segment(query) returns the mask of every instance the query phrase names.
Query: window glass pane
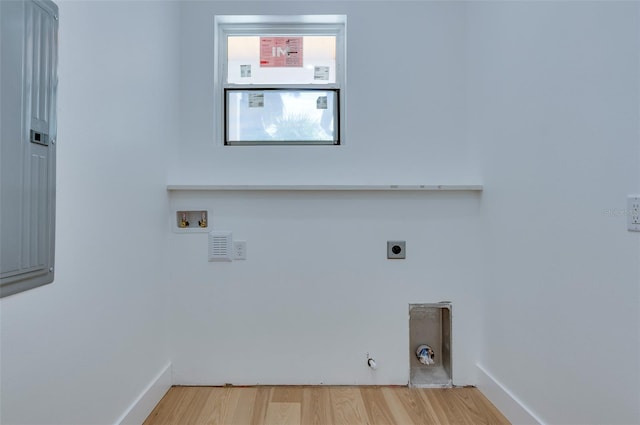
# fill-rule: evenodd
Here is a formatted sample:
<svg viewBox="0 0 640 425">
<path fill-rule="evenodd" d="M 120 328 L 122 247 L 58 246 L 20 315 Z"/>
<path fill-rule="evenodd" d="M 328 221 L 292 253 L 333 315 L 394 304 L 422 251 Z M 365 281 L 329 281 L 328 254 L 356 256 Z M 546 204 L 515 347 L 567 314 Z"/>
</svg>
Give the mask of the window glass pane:
<svg viewBox="0 0 640 425">
<path fill-rule="evenodd" d="M 226 109 L 227 113 L 226 122 L 226 142 L 230 144 L 237 142 L 257 142 L 262 143 L 313 142 L 325 144 L 337 144 L 338 140 L 337 124 L 337 90 L 235 90 L 229 89 L 226 93 Z"/>
<path fill-rule="evenodd" d="M 291 36 L 287 37 L 269 36 L 227 36 L 227 83 L 232 84 L 330 84 L 336 82 L 336 36 Z M 287 65 L 281 59 L 287 56 L 291 59 Z M 287 39 L 291 39 L 291 47 L 287 49 Z M 299 61 L 294 60 L 300 52 L 302 53 Z"/>
</svg>

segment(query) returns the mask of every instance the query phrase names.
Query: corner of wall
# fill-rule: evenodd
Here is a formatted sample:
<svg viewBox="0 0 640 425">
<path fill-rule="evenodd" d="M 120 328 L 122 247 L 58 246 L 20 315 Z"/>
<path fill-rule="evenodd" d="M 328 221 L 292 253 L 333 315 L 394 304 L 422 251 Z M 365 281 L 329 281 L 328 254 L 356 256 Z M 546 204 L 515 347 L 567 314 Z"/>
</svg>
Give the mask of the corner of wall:
<svg viewBox="0 0 640 425">
<path fill-rule="evenodd" d="M 545 423 L 534 413 L 517 397 L 512 392 L 496 379 L 481 365 L 477 364 L 476 366 L 478 370 L 477 377 L 478 382 L 477 387 L 498 409 L 513 425 L 545 425 Z"/>
<path fill-rule="evenodd" d="M 147 386 L 119 419 L 114 423 L 117 425 L 137 425 L 142 424 L 171 387 L 173 383 L 172 372 L 172 364 L 168 363 L 159 373 Z"/>
</svg>

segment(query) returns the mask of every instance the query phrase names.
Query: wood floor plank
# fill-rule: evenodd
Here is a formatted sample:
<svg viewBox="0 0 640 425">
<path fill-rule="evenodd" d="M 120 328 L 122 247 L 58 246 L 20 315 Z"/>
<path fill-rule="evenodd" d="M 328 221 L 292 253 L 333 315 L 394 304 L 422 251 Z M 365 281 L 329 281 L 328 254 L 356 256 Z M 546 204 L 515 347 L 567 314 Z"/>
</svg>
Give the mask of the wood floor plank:
<svg viewBox="0 0 640 425">
<path fill-rule="evenodd" d="M 270 402 L 268 406 L 265 421 L 265 425 L 301 425 L 301 403 L 297 402 Z"/>
<path fill-rule="evenodd" d="M 163 425 L 170 425 L 178 423 L 186 425 L 194 422 L 193 416 L 198 414 L 202 408 L 207 395 L 207 391 L 200 391 L 196 388 L 190 387 L 173 387 L 174 393 L 167 402 L 166 405 L 168 408 L 166 414 L 160 417 L 158 421 L 151 422 L 154 424 Z"/>
<path fill-rule="evenodd" d="M 206 398 L 204 407 L 193 423 L 195 425 L 223 425 L 229 423 L 236 409 L 239 393 L 232 393 L 231 388 L 212 388 Z"/>
<path fill-rule="evenodd" d="M 331 405 L 330 389 L 327 387 L 305 387 L 302 392 L 303 395 L 302 402 L 301 421 L 302 425 L 325 425 L 334 423 L 333 412 Z"/>
<path fill-rule="evenodd" d="M 398 424 L 417 425 L 425 425 L 440 424 L 439 420 L 430 405 L 426 404 L 420 395 L 419 390 L 410 388 L 383 388 L 383 393 L 387 401 Z"/>
<path fill-rule="evenodd" d="M 442 390 L 424 389 L 417 389 L 417 393 L 430 413 L 435 417 L 436 423 L 444 425 L 453 425 L 447 410 L 447 406 L 443 404 L 438 395 Z"/>
<path fill-rule="evenodd" d="M 212 393 L 218 393 L 217 388 L 208 388 L 208 391 L 201 391 L 196 387 L 188 387 L 184 389 L 185 395 L 185 401 L 176 413 L 176 415 L 184 425 L 199 425 L 205 423 L 200 418 L 201 414 L 209 409 L 210 406 L 208 401 Z M 222 399 L 219 394 L 213 394 L 212 399 L 216 401 Z M 224 405 L 224 400 L 221 400 L 219 404 Z M 189 397 L 190 401 L 186 402 Z M 217 425 L 218 421 L 214 424 Z"/>
<path fill-rule="evenodd" d="M 379 387 L 362 387 L 360 390 L 361 395 L 369 420 L 372 425 L 395 425 L 395 421 L 392 413 L 387 403 L 381 388 Z"/>
<path fill-rule="evenodd" d="M 231 388 L 230 391 L 236 396 L 237 400 L 236 406 L 230 421 L 229 424 L 238 425 L 242 425 L 251 424 L 256 406 L 256 402 L 257 388 L 253 387 L 249 388 Z"/>
<path fill-rule="evenodd" d="M 265 425 L 266 418 L 268 405 L 271 397 L 272 387 L 257 387 L 257 390 L 254 405 L 254 409 L 250 424 L 253 425 Z"/>
<path fill-rule="evenodd" d="M 300 403 L 302 402 L 302 387 L 296 386 L 280 386 L 278 387 L 274 387 L 273 392 L 271 396 L 271 402 Z"/>
<path fill-rule="evenodd" d="M 177 400 L 177 402 L 173 408 L 166 424 L 173 424 L 182 419 L 183 412 L 187 410 L 192 399 L 193 391 L 188 387 L 178 388 L 179 393 L 179 397 Z"/>
<path fill-rule="evenodd" d="M 465 409 L 465 406 L 456 395 L 459 391 L 452 392 L 453 388 L 448 388 L 441 391 L 436 391 L 430 390 L 429 392 L 436 397 L 437 397 L 447 416 L 449 422 L 453 424 L 460 423 L 475 423 L 469 414 Z"/>
<path fill-rule="evenodd" d="M 488 425 L 487 419 L 486 415 L 481 412 L 475 401 L 470 395 L 466 388 L 461 388 L 456 391 L 447 393 L 453 404 L 453 409 L 457 411 L 466 418 L 464 420 L 471 421 L 478 425 Z"/>
<path fill-rule="evenodd" d="M 180 391 L 179 387 L 172 387 L 165 395 L 144 422 L 143 425 L 148 425 L 152 424 L 157 425 L 165 425 L 169 424 L 169 419 L 172 415 L 177 404 L 179 404 L 184 397 L 184 393 Z"/>
<path fill-rule="evenodd" d="M 431 389 L 418 389 L 402 387 L 277 387 L 172 387 L 145 421 L 144 425 L 372 425 L 508 425 L 507 419 L 475 388 Z"/>
<path fill-rule="evenodd" d="M 476 408 L 474 412 L 476 416 L 484 418 L 484 421 L 479 423 L 488 424 L 509 425 L 509 421 L 504 416 L 484 395 L 474 388 L 461 388 L 461 394 L 464 394 L 473 400 Z"/>
<path fill-rule="evenodd" d="M 221 411 L 224 407 L 225 399 L 224 388 L 216 388 L 208 388 L 206 392 L 201 392 L 199 402 L 199 406 L 195 405 L 192 407 L 190 406 L 191 413 L 181 417 L 185 424 L 205 424 L 218 425 L 222 422 L 221 417 Z M 198 387 L 190 387 L 189 391 L 194 393 L 197 391 Z"/>
<path fill-rule="evenodd" d="M 398 392 L 397 389 L 386 388 L 382 388 L 381 391 L 394 418 L 395 424 L 410 425 L 422 425 L 424 422 L 415 421 L 410 412 L 416 412 L 411 408 L 408 412 L 405 405 L 398 396 Z"/>
<path fill-rule="evenodd" d="M 332 387 L 330 390 L 331 402 L 333 410 L 334 421 L 335 425 L 371 425 L 368 420 L 368 416 L 358 387 Z"/>
</svg>

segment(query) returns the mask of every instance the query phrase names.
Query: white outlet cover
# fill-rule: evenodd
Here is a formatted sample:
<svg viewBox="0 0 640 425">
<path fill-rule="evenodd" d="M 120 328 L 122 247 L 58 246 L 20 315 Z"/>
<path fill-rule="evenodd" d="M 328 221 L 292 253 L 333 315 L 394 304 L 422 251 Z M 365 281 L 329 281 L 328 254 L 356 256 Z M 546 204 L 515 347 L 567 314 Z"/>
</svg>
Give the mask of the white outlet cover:
<svg viewBox="0 0 640 425">
<path fill-rule="evenodd" d="M 627 206 L 626 210 L 627 222 L 627 230 L 632 231 L 640 232 L 640 195 L 629 195 L 627 198 Z"/>
<path fill-rule="evenodd" d="M 233 254 L 234 260 L 246 260 L 247 258 L 247 250 L 246 241 L 240 240 L 236 241 L 233 241 Z"/>
</svg>

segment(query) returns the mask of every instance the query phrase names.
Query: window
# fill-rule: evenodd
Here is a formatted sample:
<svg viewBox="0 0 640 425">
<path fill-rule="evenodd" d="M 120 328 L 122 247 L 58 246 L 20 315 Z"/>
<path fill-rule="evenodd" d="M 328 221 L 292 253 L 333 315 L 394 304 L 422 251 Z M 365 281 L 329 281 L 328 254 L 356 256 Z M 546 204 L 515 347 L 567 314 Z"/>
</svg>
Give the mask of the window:
<svg viewBox="0 0 640 425">
<path fill-rule="evenodd" d="M 216 16 L 216 27 L 216 131 L 224 145 L 338 145 L 342 143 L 341 136 L 344 132 L 345 82 L 345 17 L 332 15 L 306 16 Z"/>
</svg>

